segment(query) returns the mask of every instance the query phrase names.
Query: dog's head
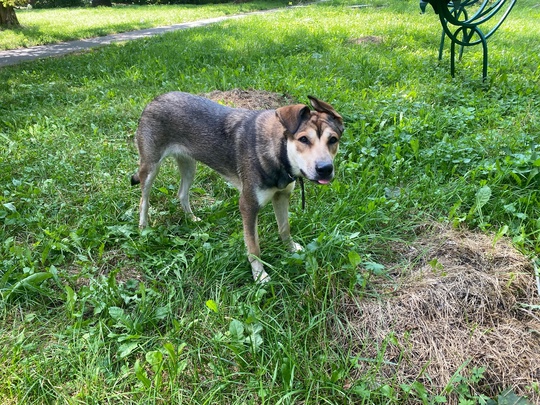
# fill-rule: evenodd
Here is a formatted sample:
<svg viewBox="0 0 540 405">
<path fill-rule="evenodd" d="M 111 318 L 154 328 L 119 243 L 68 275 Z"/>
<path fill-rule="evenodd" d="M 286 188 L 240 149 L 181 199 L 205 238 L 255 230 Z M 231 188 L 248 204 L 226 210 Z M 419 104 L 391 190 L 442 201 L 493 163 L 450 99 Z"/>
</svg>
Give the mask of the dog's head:
<svg viewBox="0 0 540 405">
<path fill-rule="evenodd" d="M 276 115 L 285 129 L 285 134 L 287 142 L 287 153 L 293 175 L 303 177 L 320 184 L 328 184 L 334 178 L 334 170 L 333 159 L 337 153 L 340 139 L 344 129 L 341 115 L 337 113 L 331 105 L 308 95 L 311 104 L 315 111 L 311 111 L 308 106 L 301 104 L 282 107 L 276 110 Z"/>
</svg>

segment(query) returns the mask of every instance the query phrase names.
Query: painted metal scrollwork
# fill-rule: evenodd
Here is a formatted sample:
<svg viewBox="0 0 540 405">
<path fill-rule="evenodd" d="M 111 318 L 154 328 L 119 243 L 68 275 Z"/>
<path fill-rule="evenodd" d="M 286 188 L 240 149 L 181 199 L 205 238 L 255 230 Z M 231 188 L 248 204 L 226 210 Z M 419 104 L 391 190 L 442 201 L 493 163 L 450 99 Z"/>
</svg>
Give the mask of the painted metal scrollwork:
<svg viewBox="0 0 540 405">
<path fill-rule="evenodd" d="M 456 45 L 460 46 L 459 57 L 461 59 L 464 47 L 481 44 L 483 51 L 483 79 L 487 79 L 488 56 L 487 39 L 501 26 L 516 3 L 517 0 L 420 0 L 420 9 L 425 12 L 427 4 L 431 4 L 435 12 L 439 17 L 443 29 L 439 51 L 439 61 L 442 57 L 445 35 L 451 40 L 451 75 L 455 76 L 455 67 Z M 486 34 L 482 29 L 483 24 L 488 29 Z"/>
</svg>

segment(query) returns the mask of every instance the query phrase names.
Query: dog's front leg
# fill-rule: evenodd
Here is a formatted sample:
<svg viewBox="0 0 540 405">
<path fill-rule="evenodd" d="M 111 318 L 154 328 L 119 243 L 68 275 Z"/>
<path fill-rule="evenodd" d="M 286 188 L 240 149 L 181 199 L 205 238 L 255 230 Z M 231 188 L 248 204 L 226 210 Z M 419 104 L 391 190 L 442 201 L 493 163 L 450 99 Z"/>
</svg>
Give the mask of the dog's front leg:
<svg viewBox="0 0 540 405">
<path fill-rule="evenodd" d="M 280 238 L 288 245 L 289 251 L 294 252 L 304 249 L 301 245 L 293 241 L 290 231 L 290 225 L 288 215 L 289 204 L 291 192 L 294 185 L 280 192 L 275 193 L 273 197 L 272 202 L 278 226 Z"/>
<path fill-rule="evenodd" d="M 270 279 L 264 268 L 264 267 L 260 260 L 260 251 L 257 227 L 257 222 L 258 212 L 260 208 L 255 196 L 242 193 L 240 197 L 240 211 L 242 216 L 243 222 L 244 238 L 248 253 L 248 259 L 251 265 L 253 277 L 256 282 L 266 282 Z"/>
</svg>

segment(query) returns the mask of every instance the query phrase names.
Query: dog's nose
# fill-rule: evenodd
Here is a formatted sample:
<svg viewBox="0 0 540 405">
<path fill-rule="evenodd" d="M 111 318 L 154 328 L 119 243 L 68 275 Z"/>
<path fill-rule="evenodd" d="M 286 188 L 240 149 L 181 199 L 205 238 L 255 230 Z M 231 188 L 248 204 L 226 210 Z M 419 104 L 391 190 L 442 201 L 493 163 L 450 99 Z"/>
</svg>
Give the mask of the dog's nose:
<svg viewBox="0 0 540 405">
<path fill-rule="evenodd" d="M 326 163 L 320 163 L 316 164 L 315 168 L 318 175 L 322 178 L 326 178 L 330 176 L 332 174 L 333 170 L 333 165 L 332 163 L 328 163 L 324 162 Z"/>
</svg>

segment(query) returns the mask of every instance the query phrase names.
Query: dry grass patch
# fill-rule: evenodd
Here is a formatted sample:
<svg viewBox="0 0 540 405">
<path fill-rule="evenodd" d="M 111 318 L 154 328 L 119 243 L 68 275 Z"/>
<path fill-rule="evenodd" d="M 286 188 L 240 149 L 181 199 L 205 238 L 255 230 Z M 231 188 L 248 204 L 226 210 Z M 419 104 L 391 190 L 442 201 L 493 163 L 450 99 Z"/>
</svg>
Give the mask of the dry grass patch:
<svg viewBox="0 0 540 405">
<path fill-rule="evenodd" d="M 235 89 L 227 91 L 220 91 L 218 90 L 202 95 L 221 104 L 237 108 L 242 108 L 255 110 L 274 109 L 290 104 L 294 104 L 296 102 L 291 96 L 282 94 L 256 90 L 250 90 Z"/>
<path fill-rule="evenodd" d="M 349 350 L 363 358 L 376 358 L 378 349 L 387 345 L 380 371 L 385 377 L 395 376 L 399 382 L 420 381 L 435 394 L 449 392 L 457 374 L 469 376 L 474 367 L 485 367 L 484 377 L 473 389 L 474 393 L 495 396 L 503 390 L 509 388 L 522 395 L 526 395 L 533 401 L 540 401 L 538 386 L 540 379 L 540 316 L 534 308 L 540 303 L 533 270 L 529 260 L 513 248 L 507 239 L 494 243 L 493 237 L 464 230 L 438 228 L 422 236 L 413 246 L 395 245 L 392 249 L 405 258 L 405 263 L 391 264 L 395 277 L 391 284 L 386 281 L 375 287 L 382 294 L 380 299 L 360 299 L 352 296 L 343 302 L 344 321 L 351 335 L 343 342 L 357 342 Z M 371 368 L 373 363 L 360 364 L 357 374 L 358 379 Z M 457 398 L 450 398 L 450 403 L 457 403 Z"/>
<path fill-rule="evenodd" d="M 382 37 L 369 35 L 370 36 L 365 36 L 357 38 L 353 38 L 349 40 L 351 44 L 360 45 L 367 45 L 371 44 L 376 45 L 382 44 L 384 42 Z"/>
</svg>

